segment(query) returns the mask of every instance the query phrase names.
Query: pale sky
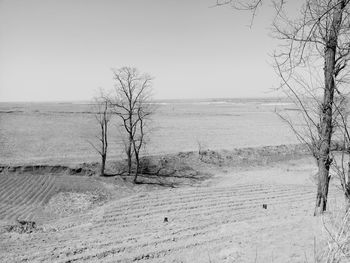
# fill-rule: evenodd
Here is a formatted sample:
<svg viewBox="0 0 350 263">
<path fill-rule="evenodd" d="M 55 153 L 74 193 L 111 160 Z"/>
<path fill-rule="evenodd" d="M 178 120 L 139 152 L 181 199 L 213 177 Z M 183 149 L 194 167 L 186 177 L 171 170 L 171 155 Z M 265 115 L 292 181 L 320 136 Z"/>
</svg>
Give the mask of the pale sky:
<svg viewBox="0 0 350 263">
<path fill-rule="evenodd" d="M 271 91 L 277 84 L 275 75 L 269 64 L 271 60 L 268 54 L 273 52 L 275 41 L 269 37 L 269 27 L 272 17 L 271 7 L 265 6 L 260 12 L 255 20 L 253 28 L 249 29 L 250 17 L 249 13 L 236 11 L 227 7 L 211 8 L 216 0 L 50 0 L 0 0 L 0 101 L 49 101 L 90 100 L 100 86 L 107 90 L 113 88 L 113 79 L 111 68 L 126 66 L 136 66 L 140 71 L 150 73 L 154 78 L 154 95 L 156 99 L 256 97 L 275 96 Z"/>
</svg>

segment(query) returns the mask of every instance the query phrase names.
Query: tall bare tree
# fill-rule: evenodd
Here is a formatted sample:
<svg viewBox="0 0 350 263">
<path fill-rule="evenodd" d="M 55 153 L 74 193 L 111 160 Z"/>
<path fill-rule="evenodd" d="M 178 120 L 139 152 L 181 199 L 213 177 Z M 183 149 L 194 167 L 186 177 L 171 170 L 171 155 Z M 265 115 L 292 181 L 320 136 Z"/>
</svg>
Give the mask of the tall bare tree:
<svg viewBox="0 0 350 263">
<path fill-rule="evenodd" d="M 107 97 L 101 89 L 100 92 L 99 96 L 95 97 L 94 100 L 95 114 L 95 118 L 99 126 L 100 131 L 100 135 L 98 136 L 97 137 L 99 141 L 100 142 L 98 146 L 96 146 L 92 143 L 90 143 L 93 147 L 99 154 L 101 157 L 101 164 L 100 175 L 103 176 L 105 175 L 105 169 L 107 156 L 108 144 L 108 126 L 111 119 L 111 112 L 109 108 L 109 102 L 108 95 Z"/>
<path fill-rule="evenodd" d="M 336 158 L 337 156 L 332 157 L 334 160 L 332 164 L 332 167 L 336 176 L 337 176 L 340 182 L 340 187 L 343 192 L 345 196 L 345 208 L 348 213 L 350 206 L 350 131 L 348 126 L 349 108 L 349 99 L 345 96 L 341 96 L 341 102 L 337 108 L 336 106 L 336 110 L 339 114 L 339 119 L 338 117 L 337 125 L 340 131 L 337 135 L 339 137 L 341 145 L 338 146 L 339 150 L 341 150 L 341 158 Z"/>
<path fill-rule="evenodd" d="M 130 67 L 121 67 L 123 68 L 113 70 L 115 82 L 114 96 L 111 101 L 110 104 L 113 109 L 113 111 L 121 120 L 123 129 L 127 137 L 125 144 L 126 155 L 128 164 L 127 169 L 128 174 L 131 175 L 134 171 L 134 181 L 136 184 L 140 169 L 140 153 L 145 144 L 146 126 L 152 113 L 152 110 L 149 101 L 150 101 L 152 82 L 152 78 L 147 74 L 141 74 L 136 68 Z M 133 164 L 136 166 L 133 172 Z"/>
<path fill-rule="evenodd" d="M 279 0 L 271 0 L 276 12 L 273 21 L 273 29 L 274 37 L 280 40 L 282 44 L 274 55 L 274 59 L 276 70 L 281 78 L 281 87 L 287 89 L 294 98 L 297 104 L 303 111 L 303 117 L 308 127 L 313 141 L 309 144 L 313 146 L 312 151 L 317 161 L 318 169 L 318 178 L 315 211 L 315 215 L 322 213 L 326 210 L 330 175 L 329 171 L 332 161 L 330 149 L 334 127 L 335 106 L 334 102 L 335 92 L 341 94 L 341 87 L 346 80 L 348 59 L 350 50 L 349 0 L 305 0 L 300 10 L 300 15 L 296 18 L 288 17 L 287 3 L 293 1 Z M 257 10 L 265 1 L 259 0 L 242 1 L 236 0 L 217 1 L 217 5 L 225 5 L 229 4 L 238 9 L 251 11 L 253 21 Z M 314 84 L 312 74 L 307 76 L 305 68 L 311 65 L 318 65 L 315 71 L 323 71 L 323 80 L 318 87 L 322 91 L 316 94 L 313 88 Z M 315 117 L 301 98 L 300 89 L 318 104 L 318 112 Z"/>
</svg>

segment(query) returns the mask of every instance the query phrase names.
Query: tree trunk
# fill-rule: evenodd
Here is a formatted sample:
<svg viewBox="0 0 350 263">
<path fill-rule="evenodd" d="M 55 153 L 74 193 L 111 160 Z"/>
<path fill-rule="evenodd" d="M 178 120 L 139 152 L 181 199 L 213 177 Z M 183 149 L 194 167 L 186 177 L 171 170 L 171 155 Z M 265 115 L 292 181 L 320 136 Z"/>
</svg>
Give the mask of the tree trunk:
<svg viewBox="0 0 350 263">
<path fill-rule="evenodd" d="M 132 170 L 132 160 L 131 151 L 132 153 L 131 148 L 131 144 L 129 140 L 128 150 L 127 148 L 128 167 L 128 174 L 130 177 Z"/>
<path fill-rule="evenodd" d="M 318 183 L 317 188 L 316 205 L 314 215 L 319 215 L 326 211 L 327 206 L 327 202 L 329 183 L 329 163 L 331 162 L 323 159 L 319 159 L 318 164 L 319 169 L 318 174 Z"/>
<path fill-rule="evenodd" d="M 103 115 L 103 119 L 102 134 L 102 150 L 101 159 L 102 157 L 101 164 L 101 176 L 104 176 L 105 174 L 105 165 L 107 156 L 108 140 L 108 134 L 107 136 L 108 129 L 107 110 L 107 103 L 106 101 L 105 108 Z"/>
<path fill-rule="evenodd" d="M 106 154 L 102 154 L 101 157 L 102 157 L 101 164 L 101 173 L 100 171 L 101 176 L 104 176 L 105 174 L 105 166 L 106 158 Z"/>
<path fill-rule="evenodd" d="M 133 179 L 134 183 L 137 183 L 138 173 L 138 168 L 137 166 L 134 176 L 134 181 Z"/>
<path fill-rule="evenodd" d="M 136 169 L 134 179 L 134 183 L 137 183 L 137 179 L 139 172 L 140 161 L 139 160 L 139 155 L 136 149 L 135 151 L 135 155 L 136 165 Z"/>
<path fill-rule="evenodd" d="M 321 111 L 320 132 L 320 140 L 318 162 L 318 181 L 316 201 L 315 211 L 315 215 L 321 214 L 326 210 L 329 182 L 329 169 L 332 161 L 330 157 L 330 149 L 332 133 L 332 117 L 333 113 L 332 111 L 335 85 L 334 74 L 338 37 L 342 19 L 342 13 L 345 6 L 345 0 L 339 2 L 339 4 L 334 7 L 332 22 L 329 32 L 329 36 L 326 43 L 325 52 L 325 61 L 324 72 L 325 86 Z"/>
</svg>

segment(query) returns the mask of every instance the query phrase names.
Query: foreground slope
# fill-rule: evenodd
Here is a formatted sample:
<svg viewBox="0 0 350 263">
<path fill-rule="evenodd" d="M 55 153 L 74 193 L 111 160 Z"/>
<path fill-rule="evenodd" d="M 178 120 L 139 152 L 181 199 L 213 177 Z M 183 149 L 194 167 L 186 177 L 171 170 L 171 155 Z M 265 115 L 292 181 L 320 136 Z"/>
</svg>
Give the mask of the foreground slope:
<svg viewBox="0 0 350 263">
<path fill-rule="evenodd" d="M 314 186 L 308 178 L 313 172 L 308 160 L 301 163 L 297 161 L 271 167 L 259 167 L 221 174 L 199 187 L 189 187 L 140 192 L 119 200 L 113 200 L 102 206 L 86 213 L 82 216 L 67 218 L 55 224 L 44 225 L 44 231 L 27 234 L 3 233 L 0 242 L 0 262 L 25 262 L 197 262 L 304 262 L 305 258 L 312 259 L 314 251 L 314 238 L 319 235 L 320 220 L 312 216 L 312 209 L 314 202 Z M 267 204 L 267 209 L 263 209 L 263 204 Z M 169 222 L 163 221 L 166 216 Z"/>
</svg>

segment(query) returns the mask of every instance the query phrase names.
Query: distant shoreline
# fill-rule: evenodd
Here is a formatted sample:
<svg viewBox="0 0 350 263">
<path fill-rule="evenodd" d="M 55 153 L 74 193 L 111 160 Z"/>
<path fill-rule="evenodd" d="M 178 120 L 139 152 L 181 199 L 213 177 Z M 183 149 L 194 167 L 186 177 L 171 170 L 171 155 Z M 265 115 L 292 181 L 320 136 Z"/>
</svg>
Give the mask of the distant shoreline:
<svg viewBox="0 0 350 263">
<path fill-rule="evenodd" d="M 291 100 L 285 97 L 275 97 L 271 96 L 273 97 L 248 97 L 226 98 L 195 98 L 173 99 L 155 99 L 151 100 L 151 102 L 156 103 L 162 102 L 175 103 L 180 103 L 185 102 L 183 103 L 200 102 L 218 102 L 225 101 L 229 102 L 242 101 L 252 101 L 250 102 L 257 101 L 290 101 L 291 103 Z M 15 103 L 24 104 L 79 104 L 91 104 L 92 100 L 59 100 L 55 101 L 0 101 L 0 105 L 3 104 L 17 104 Z"/>
</svg>

